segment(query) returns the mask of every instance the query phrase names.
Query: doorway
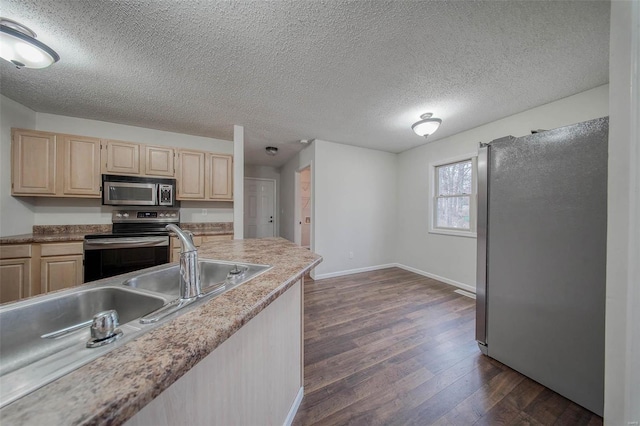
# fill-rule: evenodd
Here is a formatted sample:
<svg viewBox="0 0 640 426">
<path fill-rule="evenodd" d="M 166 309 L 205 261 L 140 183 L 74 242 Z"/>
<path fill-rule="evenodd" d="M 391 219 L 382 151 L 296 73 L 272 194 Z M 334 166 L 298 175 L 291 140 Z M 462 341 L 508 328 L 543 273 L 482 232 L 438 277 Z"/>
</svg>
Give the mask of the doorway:
<svg viewBox="0 0 640 426">
<path fill-rule="evenodd" d="M 311 234 L 312 212 L 311 206 L 312 202 L 311 166 L 307 166 L 296 172 L 296 188 L 295 192 L 296 196 L 295 205 L 295 242 L 300 246 L 311 249 Z"/>
<path fill-rule="evenodd" d="M 276 183 L 274 179 L 245 178 L 244 183 L 244 238 L 261 238 L 274 237 L 276 228 Z"/>
</svg>

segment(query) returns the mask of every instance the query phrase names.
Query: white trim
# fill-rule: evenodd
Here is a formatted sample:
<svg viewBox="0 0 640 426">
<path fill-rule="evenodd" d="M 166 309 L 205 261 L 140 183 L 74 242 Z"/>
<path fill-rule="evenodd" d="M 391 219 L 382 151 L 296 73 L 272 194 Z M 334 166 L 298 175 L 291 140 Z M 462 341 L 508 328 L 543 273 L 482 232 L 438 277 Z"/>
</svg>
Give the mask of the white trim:
<svg viewBox="0 0 640 426">
<path fill-rule="evenodd" d="M 433 234 L 439 234 L 444 235 L 457 236 L 471 238 L 477 238 L 477 234 L 476 232 L 456 230 L 451 229 L 438 228 L 428 229 L 428 233 Z"/>
<path fill-rule="evenodd" d="M 283 425 L 286 426 L 291 426 L 297 412 L 302 401 L 304 394 L 304 388 L 300 387 L 295 399 L 290 409 Z"/>
<path fill-rule="evenodd" d="M 476 294 L 474 293 L 469 292 L 465 290 L 459 289 L 457 289 L 453 292 L 473 299 L 476 299 Z"/>
<path fill-rule="evenodd" d="M 428 233 L 473 238 L 477 238 L 476 227 L 477 229 L 477 161 L 478 153 L 476 152 L 457 156 L 429 163 L 429 187 L 427 215 L 428 227 Z M 469 195 L 469 200 L 470 230 L 461 230 L 442 228 L 434 227 L 436 205 L 434 202 L 436 191 L 436 171 L 437 167 L 444 166 L 464 161 L 471 160 L 472 166 L 472 194 Z"/>
<path fill-rule="evenodd" d="M 457 287 L 475 294 L 476 290 L 474 286 L 462 283 L 440 276 L 430 273 L 411 267 L 398 263 L 391 263 L 385 264 L 348 270 L 339 271 L 331 273 L 321 274 L 316 275 L 315 280 L 319 280 L 338 277 L 348 275 L 365 272 L 367 272 L 396 267 L 430 278 L 434 279 L 443 283 Z"/>
<path fill-rule="evenodd" d="M 476 290 L 474 286 L 462 283 L 440 276 L 430 273 L 411 267 L 401 264 L 395 264 L 395 266 L 408 271 L 431 278 L 436 280 L 468 291 L 475 294 Z"/>
<path fill-rule="evenodd" d="M 339 271 L 331 273 L 322 274 L 318 274 L 312 279 L 316 280 L 320 280 L 324 279 L 337 277 L 359 273 L 372 271 L 394 267 L 399 265 L 391 262 L 390 264 L 386 264 L 360 268 L 348 270 Z"/>
</svg>

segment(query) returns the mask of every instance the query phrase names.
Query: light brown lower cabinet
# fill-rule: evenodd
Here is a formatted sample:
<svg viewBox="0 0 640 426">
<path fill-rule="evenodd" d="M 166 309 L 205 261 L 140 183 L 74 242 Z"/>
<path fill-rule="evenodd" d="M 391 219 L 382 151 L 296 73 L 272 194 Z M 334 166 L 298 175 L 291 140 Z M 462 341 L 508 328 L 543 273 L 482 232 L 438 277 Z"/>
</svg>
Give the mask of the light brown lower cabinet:
<svg viewBox="0 0 640 426">
<path fill-rule="evenodd" d="M 18 245 L 6 245 L 0 246 L 0 303 L 10 302 L 31 296 L 32 292 L 31 287 L 32 252 L 30 244 L 22 244 Z"/>
<path fill-rule="evenodd" d="M 83 244 L 80 242 L 70 242 L 66 243 L 49 243 L 41 245 L 40 274 L 40 285 L 42 293 L 58 290 L 75 286 L 82 284 L 83 280 Z"/>
<path fill-rule="evenodd" d="M 13 301 L 32 296 L 79 285 L 83 283 L 83 242 L 66 242 L 62 243 L 7 244 L 0 246 L 0 303 Z"/>
</svg>

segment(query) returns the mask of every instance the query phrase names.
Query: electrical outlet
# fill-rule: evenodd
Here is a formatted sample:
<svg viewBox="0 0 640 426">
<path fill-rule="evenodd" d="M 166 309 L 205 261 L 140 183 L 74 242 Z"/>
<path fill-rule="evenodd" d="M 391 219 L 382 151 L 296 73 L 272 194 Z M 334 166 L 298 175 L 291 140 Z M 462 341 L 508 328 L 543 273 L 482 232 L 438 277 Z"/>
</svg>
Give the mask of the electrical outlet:
<svg viewBox="0 0 640 426">
<path fill-rule="evenodd" d="M 206 209 L 202 209 L 202 212 L 201 212 L 203 216 L 206 216 L 208 214 L 208 210 Z"/>
<path fill-rule="evenodd" d="M 354 254 L 353 251 L 350 251 L 349 254 L 349 259 L 353 259 L 354 258 Z"/>
</svg>

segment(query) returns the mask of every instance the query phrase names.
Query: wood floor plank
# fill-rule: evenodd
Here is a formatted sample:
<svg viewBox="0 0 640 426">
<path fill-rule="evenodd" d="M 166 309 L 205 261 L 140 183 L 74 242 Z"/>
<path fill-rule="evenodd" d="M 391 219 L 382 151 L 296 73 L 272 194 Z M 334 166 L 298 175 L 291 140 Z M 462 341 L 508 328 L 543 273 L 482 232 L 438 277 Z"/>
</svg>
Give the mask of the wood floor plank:
<svg viewBox="0 0 640 426">
<path fill-rule="evenodd" d="M 601 418 L 498 362 L 481 354 L 474 339 L 475 329 L 475 300 L 453 293 L 455 288 L 425 277 L 397 268 L 381 270 L 318 281 L 305 280 L 304 344 L 305 348 L 305 395 L 294 421 L 293 425 L 456 425 L 602 425 Z"/>
</svg>

